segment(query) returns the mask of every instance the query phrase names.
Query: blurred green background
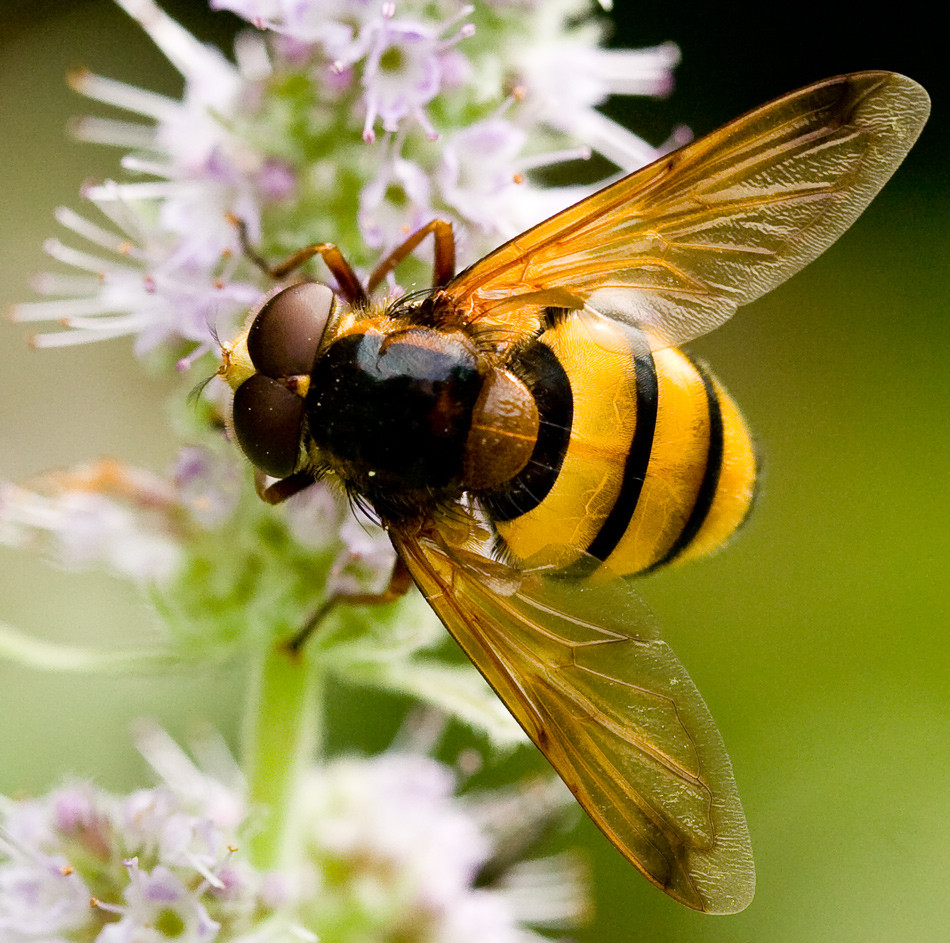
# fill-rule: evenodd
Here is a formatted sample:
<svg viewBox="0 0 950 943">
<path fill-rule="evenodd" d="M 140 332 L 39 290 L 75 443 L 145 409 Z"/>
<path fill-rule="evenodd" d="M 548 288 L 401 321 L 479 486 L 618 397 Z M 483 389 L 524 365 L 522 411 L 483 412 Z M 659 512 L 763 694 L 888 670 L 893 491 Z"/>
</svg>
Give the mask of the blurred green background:
<svg viewBox="0 0 950 943">
<path fill-rule="evenodd" d="M 889 22 L 867 9 L 848 17 L 825 5 L 819 22 L 807 7 L 685 3 L 650 6 L 616 3 L 617 44 L 634 46 L 674 39 L 684 51 L 675 94 L 666 102 L 620 103 L 611 111 L 657 142 L 680 122 L 703 134 L 750 107 L 823 76 L 865 67 L 901 70 L 925 84 L 934 99 L 934 114 L 916 150 L 854 229 L 807 271 L 690 348 L 710 363 L 744 409 L 765 457 L 765 484 L 752 522 L 725 554 L 643 583 L 642 589 L 717 718 L 732 757 L 753 838 L 759 877 L 757 897 L 747 912 L 732 918 L 703 918 L 669 901 L 633 872 L 586 821 L 576 831 L 594 863 L 598 914 L 581 941 L 868 942 L 944 943 L 950 924 L 950 616 L 947 569 L 950 558 L 950 396 L 948 386 L 950 205 L 946 67 L 928 47 L 932 8 L 903 3 Z M 41 242 L 55 231 L 52 209 L 62 202 L 78 208 L 81 182 L 116 174 L 117 152 L 71 142 L 65 125 L 88 106 L 64 86 L 64 72 L 76 65 L 174 94 L 177 77 L 126 16 L 104 0 L 0 10 L 0 305 L 29 298 L 28 277 L 45 266 Z M 190 670 L 173 677 L 104 679 L 48 675 L 0 663 L 0 791 L 41 791 L 69 772 L 91 776 L 108 787 L 128 788 L 148 781 L 128 739 L 131 718 L 154 715 L 180 738 L 205 717 L 234 737 L 245 681 L 240 669 Z M 165 430 L 166 381 L 147 377 L 121 342 L 37 354 L 26 348 L 24 328 L 1 323 L 0 477 L 17 480 L 47 468 L 111 454 L 162 470 L 175 445 Z M 102 575 L 61 573 L 23 554 L 0 549 L 0 618 L 41 636 L 104 646 L 135 643 L 158 628 L 132 591 Z M 398 724 L 404 704 L 347 691 L 334 719 L 336 747 L 382 748 Z M 234 21 L 182 0 L 165 6 L 204 39 L 226 41 Z"/>
</svg>

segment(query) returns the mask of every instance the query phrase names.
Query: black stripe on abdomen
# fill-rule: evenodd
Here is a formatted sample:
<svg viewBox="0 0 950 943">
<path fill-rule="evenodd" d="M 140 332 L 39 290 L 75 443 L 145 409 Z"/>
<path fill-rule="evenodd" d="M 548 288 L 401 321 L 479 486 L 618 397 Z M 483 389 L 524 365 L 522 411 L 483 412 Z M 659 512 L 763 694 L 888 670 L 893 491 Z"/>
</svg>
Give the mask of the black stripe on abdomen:
<svg viewBox="0 0 950 943">
<path fill-rule="evenodd" d="M 501 490 L 483 496 L 485 507 L 495 521 L 502 522 L 512 520 L 536 508 L 549 493 L 557 479 L 569 444 L 573 418 L 573 396 L 567 374 L 553 351 L 545 343 L 535 343 L 519 359 L 519 372 L 527 384 L 537 404 L 539 419 L 538 436 L 530 459 L 520 473 Z"/>
<path fill-rule="evenodd" d="M 613 552 L 628 529 L 639 500 L 653 448 L 658 409 L 658 382 L 655 364 L 646 336 L 636 328 L 625 326 L 624 330 L 634 357 L 636 390 L 636 425 L 624 468 L 620 490 L 609 513 L 585 552 L 595 559 L 603 562 Z"/>
<path fill-rule="evenodd" d="M 689 546 L 705 522 L 717 493 L 724 455 L 724 428 L 720 401 L 711 377 L 699 364 L 689 358 L 691 364 L 703 382 L 708 408 L 708 446 L 706 464 L 693 507 L 679 535 L 665 554 L 647 569 L 653 570 L 671 562 Z"/>
</svg>

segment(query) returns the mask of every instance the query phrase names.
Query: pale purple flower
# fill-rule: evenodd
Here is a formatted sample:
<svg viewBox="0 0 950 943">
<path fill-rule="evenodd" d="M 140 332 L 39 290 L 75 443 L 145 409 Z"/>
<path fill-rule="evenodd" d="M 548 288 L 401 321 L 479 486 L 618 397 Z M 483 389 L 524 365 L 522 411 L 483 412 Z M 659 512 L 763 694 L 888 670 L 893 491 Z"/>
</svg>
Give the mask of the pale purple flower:
<svg viewBox="0 0 950 943">
<path fill-rule="evenodd" d="M 344 499 L 324 482 L 318 482 L 292 496 L 276 510 L 282 515 L 289 532 L 298 543 L 313 551 L 326 551 L 335 541 L 338 530 L 347 513 L 347 505 Z"/>
<path fill-rule="evenodd" d="M 329 860 L 334 872 L 346 874 L 346 884 L 332 889 L 343 899 L 340 905 L 358 909 L 369 926 L 379 926 L 379 937 L 403 935 L 442 943 L 539 943 L 542 938 L 528 929 L 527 923 L 546 923 L 523 918 L 531 910 L 536 918 L 544 912 L 544 898 L 572 902 L 571 914 L 548 922 L 566 925 L 580 919 L 587 902 L 578 889 L 579 872 L 552 859 L 538 859 L 533 896 L 530 879 L 479 886 L 478 877 L 491 860 L 496 843 L 507 830 L 515 832 L 536 816 L 552 813 L 568 794 L 535 802 L 533 814 L 523 814 L 517 823 L 482 818 L 481 808 L 506 801 L 502 794 L 488 794 L 472 805 L 455 798 L 455 776 L 449 769 L 423 755 L 393 752 L 372 759 L 341 759 L 311 773 L 304 793 L 309 855 L 316 861 Z M 326 903 L 316 900 L 311 910 L 317 922 Z"/>
<path fill-rule="evenodd" d="M 214 528 L 229 520 L 237 508 L 241 493 L 242 470 L 230 459 L 201 446 L 185 446 L 179 450 L 172 471 L 172 476 L 178 500 L 194 521 L 204 528 Z"/>
<path fill-rule="evenodd" d="M 121 121 L 105 118 L 86 118 L 75 125 L 80 138 L 124 147 L 137 153 L 124 161 L 128 169 L 160 180 L 124 184 L 122 192 L 126 200 L 162 198 L 161 217 L 163 227 L 192 243 L 187 252 L 207 267 L 225 251 L 239 251 L 235 230 L 225 219 L 228 211 L 244 219 L 253 235 L 259 231 L 261 190 L 259 179 L 265 172 L 266 157 L 230 128 L 248 96 L 248 78 L 215 48 L 200 43 L 150 0 L 117 0 L 140 24 L 185 79 L 184 95 L 180 101 L 86 72 L 75 73 L 72 85 L 85 96 L 147 119 L 150 123 Z M 246 54 L 244 58 L 260 64 L 262 56 Z"/>
<path fill-rule="evenodd" d="M 351 514 L 347 514 L 339 528 L 338 534 L 343 546 L 330 570 L 327 583 L 329 593 L 354 594 L 368 592 L 381 592 L 386 588 L 395 563 L 395 552 L 386 532 L 376 523 L 368 519 L 365 514 L 357 510 Z"/>
<path fill-rule="evenodd" d="M 380 592 L 386 587 L 395 562 L 395 552 L 385 531 L 358 509 L 351 510 L 343 497 L 322 482 L 318 482 L 287 500 L 280 510 L 290 533 L 297 542 L 316 553 L 334 551 L 335 557 L 327 575 L 326 592 L 347 594 Z"/>
<path fill-rule="evenodd" d="M 526 107 L 536 119 L 586 144 L 609 159 L 624 171 L 629 172 L 655 159 L 662 152 L 595 109 L 612 95 L 638 95 L 661 96 L 669 93 L 672 86 L 672 70 L 679 61 L 679 50 L 673 43 L 666 43 L 649 49 L 627 50 L 597 48 L 599 33 L 590 28 L 564 32 L 562 24 L 542 16 L 536 41 L 521 48 L 517 68 Z"/>
<path fill-rule="evenodd" d="M 474 33 L 471 24 L 463 24 L 451 38 L 443 38 L 446 31 L 472 12 L 473 7 L 463 7 L 457 15 L 441 23 L 432 24 L 417 20 L 395 18 L 396 4 L 384 3 L 380 15 L 365 24 L 348 51 L 339 57 L 336 67 L 341 70 L 362 59 L 362 80 L 366 113 L 362 136 L 368 143 L 375 139 L 374 127 L 378 119 L 386 132 L 396 132 L 405 120 L 409 119 L 419 124 L 430 139 L 438 136 L 424 109 L 441 90 L 446 77 L 456 83 L 465 70 L 453 52 L 454 45 Z"/>
<path fill-rule="evenodd" d="M 499 220 L 508 217 L 510 205 L 520 198 L 518 191 L 525 181 L 519 182 L 517 166 L 528 136 L 528 131 L 497 115 L 452 133 L 443 148 L 437 178 L 442 199 L 469 223 L 485 231 L 506 228 Z"/>
<path fill-rule="evenodd" d="M 220 735 L 208 728 L 193 742 L 192 749 L 199 762 L 193 761 L 185 750 L 159 725 L 144 719 L 137 724 L 134 732 L 137 748 L 159 779 L 177 800 L 203 812 L 203 818 L 226 832 L 237 832 L 247 812 L 246 803 L 243 793 L 244 783 L 243 774 Z M 214 855 L 220 857 L 225 850 L 219 845 L 208 844 Z"/>
<path fill-rule="evenodd" d="M 144 584 L 165 584 L 176 572 L 181 559 L 181 546 L 168 532 L 142 527 L 142 518 L 131 509 L 101 494 L 79 490 L 45 494 L 6 483 L 0 483 L 0 542 L 12 546 L 42 546 L 62 566 L 72 569 L 99 567 Z"/>
<path fill-rule="evenodd" d="M 200 447 L 183 448 L 170 475 L 162 476 L 108 459 L 43 476 L 24 486 L 0 481 L 0 544 L 42 549 L 60 565 L 70 569 L 101 568 L 144 585 L 167 586 L 177 573 L 186 556 L 188 535 L 195 530 L 219 527 L 228 522 L 238 503 L 240 483 L 234 464 Z"/>
<path fill-rule="evenodd" d="M 158 346 L 184 342 L 193 345 L 192 357 L 216 349 L 215 332 L 229 332 L 237 319 L 260 294 L 253 285 L 228 280 L 221 257 L 208 253 L 192 254 L 198 242 L 191 240 L 184 244 L 177 236 L 148 224 L 146 215 L 129 204 L 123 186 L 108 183 L 90 193 L 115 228 L 105 228 L 64 207 L 56 211 L 59 223 L 94 245 L 96 252 L 76 248 L 52 238 L 44 245 L 49 256 L 83 274 L 50 273 L 35 279 L 34 286 L 39 293 L 63 298 L 18 304 L 11 309 L 11 318 L 23 322 L 55 322 L 67 330 L 38 334 L 33 341 L 38 346 L 61 346 L 130 335 L 135 337 L 135 351 L 142 356 Z"/>
<path fill-rule="evenodd" d="M 362 236 L 370 248 L 387 250 L 392 249 L 439 214 L 433 209 L 429 176 L 418 164 L 397 156 L 392 156 L 384 162 L 377 176 L 365 186 L 360 195 L 358 219 Z"/>
<path fill-rule="evenodd" d="M 0 938 L 7 943 L 27 943 L 65 940 L 88 922 L 90 892 L 82 878 L 69 865 L 55 839 L 55 826 L 49 819 L 48 811 L 37 804 L 23 803 L 19 807 L 0 797 L 0 927 Z"/>
<path fill-rule="evenodd" d="M 267 202 L 282 202 L 292 199 L 296 193 L 299 180 L 299 175 L 296 169 L 289 161 L 270 156 L 264 160 L 258 176 L 259 191 Z"/>
<path fill-rule="evenodd" d="M 441 199 L 466 223 L 484 234 L 500 233 L 504 238 L 510 238 L 590 192 L 590 187 L 538 187 L 530 181 L 528 174 L 533 168 L 590 157 L 589 148 L 577 148 L 528 156 L 524 152 L 529 136 L 524 128 L 499 113 L 455 132 L 446 142 L 436 174 Z"/>
<path fill-rule="evenodd" d="M 0 796 L 0 938 L 6 943 L 57 943 L 78 940 L 100 943 L 162 943 L 170 938 L 185 943 L 210 943 L 214 940 L 253 941 L 255 928 L 282 898 L 271 876 L 256 872 L 238 851 L 248 815 L 242 780 L 233 772 L 233 758 L 218 778 L 195 765 L 164 732 L 149 723 L 140 730 L 140 746 L 152 765 L 167 775 L 160 786 L 119 797 L 85 782 L 63 786 L 40 798 L 15 801 Z M 211 738 L 198 748 L 214 756 L 222 754 L 217 739 Z"/>
<path fill-rule="evenodd" d="M 363 22 L 378 14 L 381 0 L 273 0 L 211 0 L 211 9 L 227 9 L 241 16 L 258 28 L 271 30 L 303 47 L 319 44 L 332 60 L 346 53 Z"/>
<path fill-rule="evenodd" d="M 161 943 L 170 938 L 186 943 L 211 943 L 217 936 L 222 925 L 210 917 L 204 905 L 178 876 L 162 865 L 157 866 L 149 872 L 141 869 L 137 857 L 125 862 L 130 878 L 124 893 L 124 904 L 110 909 L 122 915 L 117 922 L 107 924 L 96 938 L 96 943 Z"/>
</svg>

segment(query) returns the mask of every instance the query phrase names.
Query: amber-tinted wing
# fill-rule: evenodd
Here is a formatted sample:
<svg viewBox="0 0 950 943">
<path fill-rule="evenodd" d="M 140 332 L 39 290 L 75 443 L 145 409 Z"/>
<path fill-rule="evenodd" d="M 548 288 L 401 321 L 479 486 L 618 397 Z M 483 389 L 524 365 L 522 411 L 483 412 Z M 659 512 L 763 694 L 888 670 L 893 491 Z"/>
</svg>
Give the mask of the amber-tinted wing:
<svg viewBox="0 0 950 943">
<path fill-rule="evenodd" d="M 632 590 L 620 580 L 594 585 L 561 582 L 518 571 L 484 557 L 465 557 L 436 534 L 437 542 L 418 540 L 394 530 L 392 541 L 433 609 L 603 832 L 645 876 L 674 898 L 695 909 L 711 913 L 737 913 L 750 903 L 756 885 L 749 835 L 723 741 L 697 689 L 669 647 L 657 636 L 652 618 Z"/>
<path fill-rule="evenodd" d="M 848 228 L 889 178 L 915 141 L 929 113 L 929 97 L 919 85 L 904 76 L 886 72 L 862 72 L 824 80 L 760 107 L 711 134 L 649 165 L 520 235 L 460 274 L 447 288 L 463 319 L 522 329 L 532 310 L 569 296 L 612 317 L 642 326 L 663 342 L 678 343 L 711 330 L 730 317 L 737 307 L 766 293 L 811 261 Z"/>
</svg>

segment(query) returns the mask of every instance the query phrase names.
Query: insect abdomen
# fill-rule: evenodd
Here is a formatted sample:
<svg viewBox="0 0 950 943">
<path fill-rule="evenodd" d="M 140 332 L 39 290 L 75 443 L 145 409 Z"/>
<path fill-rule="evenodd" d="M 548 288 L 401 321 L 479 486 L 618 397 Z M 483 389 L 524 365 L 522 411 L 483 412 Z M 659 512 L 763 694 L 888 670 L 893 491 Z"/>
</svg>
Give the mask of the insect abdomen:
<svg viewBox="0 0 950 943">
<path fill-rule="evenodd" d="M 524 354 L 522 368 L 539 405 L 539 442 L 527 466 L 504 491 L 494 493 L 486 500 L 502 543 L 516 558 L 533 563 L 586 570 L 598 559 L 617 574 L 628 575 L 707 553 L 722 544 L 745 518 L 752 501 L 757 470 L 752 440 L 737 407 L 714 378 L 675 347 L 652 351 L 647 336 L 637 328 L 583 313 L 565 318 L 543 334 L 538 343 Z"/>
</svg>

